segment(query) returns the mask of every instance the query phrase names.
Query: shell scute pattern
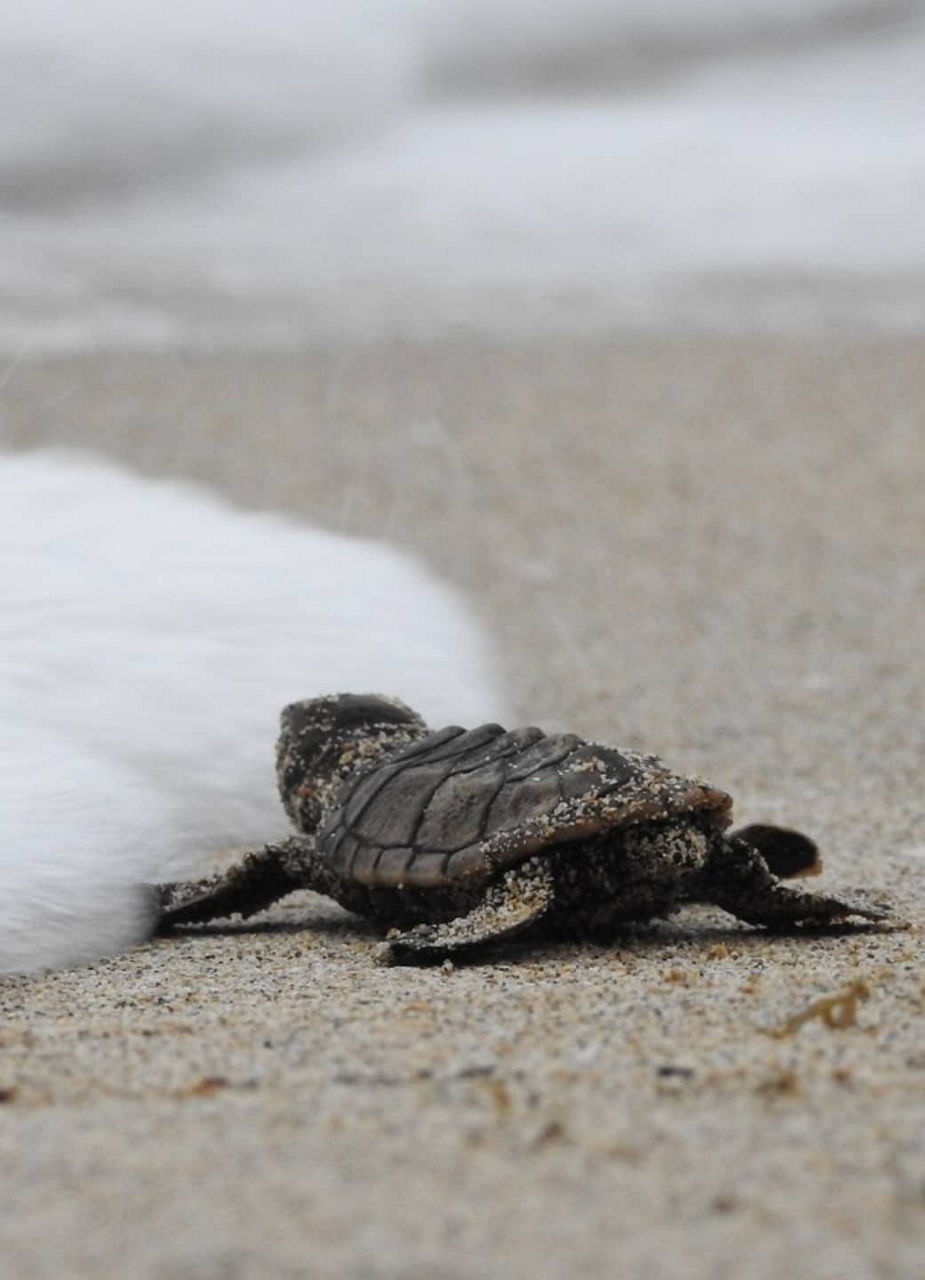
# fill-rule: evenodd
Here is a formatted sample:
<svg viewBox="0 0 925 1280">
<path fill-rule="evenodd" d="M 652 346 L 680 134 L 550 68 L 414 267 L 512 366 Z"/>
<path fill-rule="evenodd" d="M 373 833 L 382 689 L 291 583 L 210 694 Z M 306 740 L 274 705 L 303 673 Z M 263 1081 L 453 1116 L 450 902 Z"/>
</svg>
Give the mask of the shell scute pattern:
<svg viewBox="0 0 925 1280">
<path fill-rule="evenodd" d="M 415 855 L 415 851 L 411 847 L 381 850 L 375 866 L 375 879 L 377 883 L 387 887 L 397 887 L 404 883 L 408 867 Z"/>
<path fill-rule="evenodd" d="M 505 778 L 495 759 L 514 754 L 525 731 L 508 734 L 499 725 L 486 725 L 467 732 L 453 726 L 404 748 L 393 761 L 357 782 L 336 822 L 319 831 L 318 841 L 332 869 L 362 884 L 394 887 L 407 883 L 427 889 L 441 883 L 447 875 L 451 855 L 468 851 L 482 815 Z M 445 787 L 449 789 L 437 805 L 431 801 Z M 457 859 L 456 866 L 468 866 L 472 859 Z"/>
<path fill-rule="evenodd" d="M 545 735 L 537 727 L 506 731 L 494 724 L 466 732 L 453 728 L 433 734 L 406 747 L 391 761 L 357 783 L 342 810 L 319 832 L 318 842 L 331 869 L 366 886 L 430 888 L 451 880 L 485 877 L 502 867 L 514 865 L 551 843 L 578 840 L 608 827 L 667 817 L 691 808 L 716 810 L 718 823 L 731 802 L 726 794 L 676 777 L 658 759 L 588 743 L 572 734 Z"/>
<path fill-rule="evenodd" d="M 659 758 L 582 742 L 555 770 L 560 791 L 558 801 L 547 808 L 540 805 L 518 825 L 499 830 L 483 844 L 484 856 L 495 865 L 509 866 L 551 844 L 567 844 L 605 830 L 662 821 L 696 810 L 710 815 L 717 831 L 728 826 L 732 805 L 732 797 L 717 788 L 675 775 Z"/>
<path fill-rule="evenodd" d="M 551 770 L 514 782 L 509 780 L 494 798 L 485 827 L 485 834 L 488 838 L 499 832 L 523 825 L 538 813 L 549 812 L 559 802 L 560 794 L 556 774 Z"/>
<path fill-rule="evenodd" d="M 429 742 L 433 741 L 433 750 L 427 752 L 428 763 L 434 763 L 445 757 L 442 748 L 463 734 L 463 730 L 453 727 L 410 745 L 394 760 L 371 771 L 354 784 L 345 805 L 344 819 L 348 828 L 357 825 L 369 804 L 388 784 L 394 777 L 407 769 L 409 761 L 422 752 Z"/>
<path fill-rule="evenodd" d="M 584 742 L 575 734 L 541 735 L 539 730 L 535 741 L 521 752 L 517 761 L 512 762 L 507 774 L 508 784 L 528 779 L 534 773 L 540 774 L 545 770 L 558 766 Z"/>
<path fill-rule="evenodd" d="M 453 853 L 466 847 L 485 830 L 489 811 L 504 786 L 505 772 L 499 761 L 474 771 L 454 772 L 444 778 L 427 800 L 415 843 L 420 848 L 436 852 Z"/>
</svg>

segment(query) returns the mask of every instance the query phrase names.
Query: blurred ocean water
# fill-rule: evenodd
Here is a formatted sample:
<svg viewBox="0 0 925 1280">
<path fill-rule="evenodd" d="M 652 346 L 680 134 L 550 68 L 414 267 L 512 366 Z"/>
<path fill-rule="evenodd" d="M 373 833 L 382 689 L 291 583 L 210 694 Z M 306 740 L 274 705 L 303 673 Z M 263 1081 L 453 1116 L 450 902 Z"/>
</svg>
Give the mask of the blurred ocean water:
<svg viewBox="0 0 925 1280">
<path fill-rule="evenodd" d="M 925 0 L 506 0 L 262 0 L 87 0 L 69 10 L 50 0 L 7 0 L 0 26 L 0 345 L 8 351 L 202 342 L 293 343 L 310 336 L 426 334 L 458 328 L 502 332 L 634 326 L 876 332 L 925 329 Z"/>
</svg>

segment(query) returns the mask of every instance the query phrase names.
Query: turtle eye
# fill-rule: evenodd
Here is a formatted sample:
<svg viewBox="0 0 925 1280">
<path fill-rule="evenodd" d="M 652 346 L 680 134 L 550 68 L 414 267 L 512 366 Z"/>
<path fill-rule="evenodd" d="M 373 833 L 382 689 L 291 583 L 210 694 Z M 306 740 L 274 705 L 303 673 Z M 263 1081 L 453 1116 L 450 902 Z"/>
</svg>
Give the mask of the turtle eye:
<svg viewBox="0 0 925 1280">
<path fill-rule="evenodd" d="M 330 754 L 330 741 L 315 727 L 306 727 L 299 731 L 290 718 L 284 717 L 277 747 L 277 774 L 278 788 L 284 804 L 291 817 L 296 821 L 295 809 L 307 817 L 319 807 L 314 795 L 316 785 L 325 769 L 325 757 Z"/>
<path fill-rule="evenodd" d="M 310 782 L 304 782 L 292 791 L 285 806 L 290 817 L 299 829 L 308 832 L 312 831 L 320 824 L 322 813 L 321 805 L 318 799 L 316 789 Z"/>
</svg>

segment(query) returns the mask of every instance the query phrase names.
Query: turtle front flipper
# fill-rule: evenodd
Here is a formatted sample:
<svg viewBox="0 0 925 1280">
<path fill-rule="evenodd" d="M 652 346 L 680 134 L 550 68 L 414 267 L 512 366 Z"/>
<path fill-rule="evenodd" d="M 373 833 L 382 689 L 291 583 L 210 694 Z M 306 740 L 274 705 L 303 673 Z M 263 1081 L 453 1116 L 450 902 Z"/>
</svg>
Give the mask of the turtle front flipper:
<svg viewBox="0 0 925 1280">
<path fill-rule="evenodd" d="M 438 924 L 421 924 L 402 932 L 393 932 L 382 946 L 379 959 L 395 963 L 430 963 L 519 934 L 537 922 L 552 906 L 555 895 L 554 878 L 547 859 L 532 858 L 506 872 L 497 882 L 491 885 L 469 913 Z"/>
<path fill-rule="evenodd" d="M 167 932 L 176 926 L 205 922 L 237 915 L 246 918 L 272 904 L 295 889 L 313 886 L 307 870 L 314 863 L 314 846 L 311 840 L 294 837 L 249 853 L 225 871 L 199 880 L 165 884 L 158 887 L 159 903 L 158 932 Z"/>
<path fill-rule="evenodd" d="M 769 869 L 766 855 L 736 833 L 719 841 L 713 848 L 703 873 L 703 899 L 720 907 L 746 922 L 782 932 L 800 926 L 812 928 L 840 924 L 854 917 L 871 922 L 887 923 L 896 919 L 887 904 L 868 901 L 857 894 L 841 898 L 805 893 L 781 884 Z"/>
</svg>

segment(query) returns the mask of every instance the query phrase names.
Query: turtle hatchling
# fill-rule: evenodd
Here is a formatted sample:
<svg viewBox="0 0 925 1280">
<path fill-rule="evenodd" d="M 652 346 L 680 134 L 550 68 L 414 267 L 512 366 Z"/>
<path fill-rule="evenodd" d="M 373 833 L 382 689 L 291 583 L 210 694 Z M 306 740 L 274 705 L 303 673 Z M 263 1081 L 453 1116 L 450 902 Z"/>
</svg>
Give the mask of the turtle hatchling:
<svg viewBox="0 0 925 1280">
<path fill-rule="evenodd" d="M 830 925 L 853 917 L 876 922 L 889 916 L 882 904 L 808 894 L 779 883 L 780 879 L 816 873 L 820 867 L 816 846 L 806 836 L 784 828 L 756 824 L 730 831 L 731 798 L 706 782 L 672 773 L 660 758 L 529 727 L 507 731 L 497 724 L 430 731 L 420 716 L 398 700 L 371 695 L 338 694 L 286 706 L 277 751 L 277 774 L 282 800 L 298 834 L 245 856 L 230 869 L 209 879 L 161 886 L 161 929 L 257 912 L 292 890 L 308 888 L 329 896 L 349 910 L 390 925 L 383 957 L 395 961 L 436 961 L 528 930 L 607 941 L 627 924 L 666 916 L 685 903 L 713 903 L 744 921 L 774 930 Z"/>
</svg>

